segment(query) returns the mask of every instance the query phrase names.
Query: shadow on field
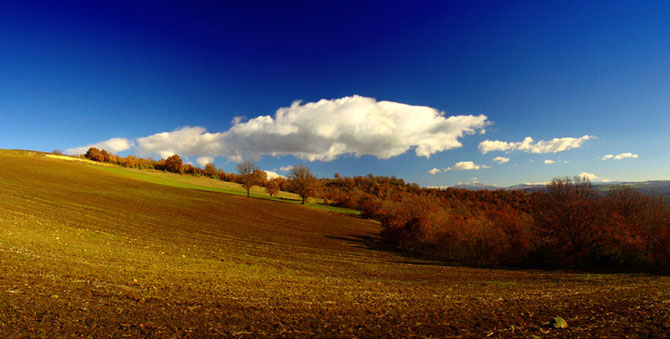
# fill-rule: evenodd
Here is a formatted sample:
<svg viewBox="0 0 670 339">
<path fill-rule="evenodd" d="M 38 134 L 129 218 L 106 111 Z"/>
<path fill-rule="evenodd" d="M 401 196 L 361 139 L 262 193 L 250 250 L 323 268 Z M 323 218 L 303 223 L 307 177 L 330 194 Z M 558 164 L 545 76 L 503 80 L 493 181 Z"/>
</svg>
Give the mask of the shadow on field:
<svg viewBox="0 0 670 339">
<path fill-rule="evenodd" d="M 453 266 L 448 263 L 430 258 L 420 254 L 408 252 L 384 241 L 378 234 L 370 233 L 369 235 L 349 234 L 345 237 L 333 236 L 325 236 L 326 238 L 340 240 L 355 244 L 355 247 L 368 250 L 391 253 L 405 258 L 407 260 L 390 260 L 390 262 L 402 264 L 407 264 L 425 266 Z"/>
</svg>

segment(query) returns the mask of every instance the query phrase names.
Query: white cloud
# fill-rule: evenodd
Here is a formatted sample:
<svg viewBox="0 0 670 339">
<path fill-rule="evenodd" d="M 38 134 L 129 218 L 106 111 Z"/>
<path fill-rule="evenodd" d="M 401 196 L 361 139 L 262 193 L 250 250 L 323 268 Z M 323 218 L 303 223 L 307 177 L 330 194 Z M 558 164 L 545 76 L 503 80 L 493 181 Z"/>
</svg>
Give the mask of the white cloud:
<svg viewBox="0 0 670 339">
<path fill-rule="evenodd" d="M 471 161 L 462 161 L 457 163 L 452 167 L 448 167 L 445 171 L 466 170 L 478 170 L 482 169 L 489 168 L 489 166 L 483 165 L 478 165 Z"/>
<path fill-rule="evenodd" d="M 539 185 L 546 185 L 552 182 L 548 181 L 545 181 L 543 182 L 524 182 L 524 185 L 534 186 Z"/>
<path fill-rule="evenodd" d="M 609 183 L 612 181 L 609 179 L 602 179 L 601 182 L 605 183 Z"/>
<path fill-rule="evenodd" d="M 178 154 L 181 156 L 213 156 L 220 155 L 221 144 L 220 141 L 222 133 L 208 133 L 203 127 L 183 127 L 170 132 L 157 133 L 146 137 L 138 138 L 137 143 L 136 152 L 143 156 L 147 156 L 151 154 L 157 154 L 164 158 L 166 158 L 174 154 Z"/>
<path fill-rule="evenodd" d="M 214 158 L 213 157 L 201 156 L 196 159 L 196 162 L 202 167 L 206 166 L 206 165 L 214 162 Z"/>
<path fill-rule="evenodd" d="M 587 179 L 591 181 L 595 181 L 598 178 L 594 173 L 582 172 L 577 175 L 581 178 Z"/>
<path fill-rule="evenodd" d="M 290 171 L 295 167 L 291 165 L 287 165 L 289 166 L 284 166 L 280 167 L 280 171 L 284 172 L 288 172 Z"/>
<path fill-rule="evenodd" d="M 93 147 L 97 148 L 101 150 L 104 149 L 111 153 L 116 153 L 124 151 L 129 149 L 135 145 L 127 139 L 123 138 L 113 138 L 104 141 L 93 144 L 90 144 L 86 146 L 72 148 L 66 149 L 65 153 L 72 154 L 85 154 L 89 148 Z"/>
<path fill-rule="evenodd" d="M 499 164 L 503 164 L 508 162 L 511 160 L 508 158 L 499 156 L 494 158 L 493 157 L 493 161 L 498 163 Z"/>
<path fill-rule="evenodd" d="M 556 162 L 554 161 L 549 159 L 545 159 L 547 160 L 544 160 L 544 164 L 553 164 Z"/>
<path fill-rule="evenodd" d="M 548 141 L 541 140 L 536 142 L 530 137 L 526 137 L 522 142 L 508 142 L 496 140 L 496 141 L 487 140 L 483 141 L 479 144 L 479 149 L 482 154 L 494 151 L 511 151 L 518 150 L 530 153 L 555 153 L 581 147 L 585 141 L 595 138 L 594 136 L 585 135 L 579 138 L 568 137 L 560 138 L 555 138 Z"/>
<path fill-rule="evenodd" d="M 400 155 L 413 148 L 416 155 L 428 158 L 434 153 L 461 147 L 459 139 L 466 135 L 482 132 L 489 123 L 485 115 L 467 115 L 449 116 L 431 107 L 415 106 L 353 95 L 354 96 L 308 103 L 294 102 L 291 106 L 278 109 L 273 117 L 268 115 L 260 116 L 244 122 L 240 119 L 233 119 L 233 125 L 228 131 L 211 133 L 200 127 L 183 127 L 170 132 L 164 132 L 137 139 L 137 153 L 141 155 L 157 154 L 166 157 L 176 153 L 185 156 L 224 156 L 230 159 L 238 159 L 244 157 L 259 158 L 265 155 L 277 156 L 290 155 L 311 161 L 330 161 L 346 154 L 358 156 L 372 155 L 380 159 L 386 159 Z"/>
<path fill-rule="evenodd" d="M 631 153 L 627 152 L 629 153 L 622 153 L 615 156 L 611 154 L 606 155 L 601 158 L 601 160 L 609 160 L 607 159 L 621 160 L 627 158 L 638 158 L 638 155 L 636 154 Z"/>
<path fill-rule="evenodd" d="M 441 172 L 445 172 L 461 170 L 478 170 L 483 169 L 490 168 L 490 166 L 482 165 L 478 165 L 471 161 L 460 161 L 462 162 L 457 162 L 454 166 L 441 169 L 435 168 L 428 171 L 429 174 L 436 174 Z"/>
<path fill-rule="evenodd" d="M 268 181 L 269 180 L 275 178 L 286 178 L 286 177 L 277 173 L 273 171 L 271 171 L 265 170 L 267 171 L 263 171 L 266 173 Z"/>
</svg>

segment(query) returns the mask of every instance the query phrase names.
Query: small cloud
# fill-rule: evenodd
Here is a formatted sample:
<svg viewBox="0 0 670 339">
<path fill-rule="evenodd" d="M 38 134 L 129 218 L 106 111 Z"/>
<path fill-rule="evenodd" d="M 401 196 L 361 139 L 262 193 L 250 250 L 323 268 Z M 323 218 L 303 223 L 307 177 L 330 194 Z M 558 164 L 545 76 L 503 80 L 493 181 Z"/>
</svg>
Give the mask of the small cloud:
<svg viewBox="0 0 670 339">
<path fill-rule="evenodd" d="M 544 164 L 551 164 L 555 163 L 555 161 L 548 159 L 546 160 L 544 160 Z"/>
<path fill-rule="evenodd" d="M 582 172 L 577 175 L 581 178 L 591 180 L 589 181 L 594 181 L 598 178 L 594 173 Z"/>
<path fill-rule="evenodd" d="M 428 171 L 428 173 L 432 175 L 434 175 L 440 172 L 440 169 L 436 168 L 434 168 Z"/>
<path fill-rule="evenodd" d="M 477 170 L 489 168 L 489 166 L 483 165 L 478 165 L 471 161 L 462 161 L 457 163 L 452 167 L 448 167 L 445 171 L 466 170 Z"/>
<path fill-rule="evenodd" d="M 65 150 L 65 153 L 72 154 L 83 154 L 87 152 L 89 148 L 93 147 L 97 148 L 101 150 L 104 149 L 111 153 L 116 153 L 124 151 L 129 149 L 134 146 L 132 142 L 127 139 L 123 138 L 113 138 L 104 141 L 93 144 L 90 144 L 86 146 L 71 148 Z"/>
<path fill-rule="evenodd" d="M 206 166 L 208 164 L 213 163 L 214 159 L 215 158 L 211 157 L 201 156 L 203 157 L 199 157 L 196 159 L 196 163 L 197 163 L 202 167 Z"/>
<path fill-rule="evenodd" d="M 602 179 L 601 182 L 605 183 L 609 183 L 612 181 L 609 179 Z"/>
<path fill-rule="evenodd" d="M 499 156 L 494 158 L 493 157 L 493 161 L 499 163 L 497 164 L 502 164 L 506 163 L 510 161 L 510 159 L 505 157 Z"/>
<path fill-rule="evenodd" d="M 481 153 L 484 154 L 494 151 L 506 151 L 506 152 L 518 150 L 530 153 L 555 153 L 565 151 L 576 148 L 580 148 L 585 141 L 595 138 L 594 136 L 586 135 L 578 138 L 569 137 L 557 138 L 547 141 L 541 140 L 535 143 L 532 137 L 526 137 L 522 142 L 508 142 L 497 140 L 486 140 L 481 142 L 478 147 Z"/>
<path fill-rule="evenodd" d="M 615 156 L 611 154 L 608 154 L 602 157 L 601 160 L 607 160 L 609 159 L 620 160 L 628 158 L 638 158 L 638 156 L 639 155 L 628 152 L 626 153 L 622 153 Z"/>
<path fill-rule="evenodd" d="M 292 170 L 295 167 L 291 165 L 286 166 L 280 167 L 280 171 L 284 172 L 288 172 Z"/>
</svg>

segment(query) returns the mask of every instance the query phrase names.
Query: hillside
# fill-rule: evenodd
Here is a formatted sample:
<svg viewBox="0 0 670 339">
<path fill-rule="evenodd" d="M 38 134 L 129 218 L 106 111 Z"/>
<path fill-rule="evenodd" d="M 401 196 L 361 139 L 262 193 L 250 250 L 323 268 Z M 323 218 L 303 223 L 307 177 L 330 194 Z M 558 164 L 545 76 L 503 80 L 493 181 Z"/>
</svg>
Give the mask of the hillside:
<svg viewBox="0 0 670 339">
<path fill-rule="evenodd" d="M 0 337 L 194 337 L 217 336 L 363 337 L 452 336 L 498 337 L 655 336 L 670 331 L 670 277 L 627 274 L 595 274 L 454 267 L 403 256 L 387 248 L 376 238 L 381 226 L 374 222 L 290 203 L 236 195 L 215 180 L 159 173 L 154 175 L 121 168 L 47 157 L 33 152 L 0 151 L 0 288 Z M 558 314 L 570 323 L 566 330 L 553 330 L 546 323 Z"/>
</svg>

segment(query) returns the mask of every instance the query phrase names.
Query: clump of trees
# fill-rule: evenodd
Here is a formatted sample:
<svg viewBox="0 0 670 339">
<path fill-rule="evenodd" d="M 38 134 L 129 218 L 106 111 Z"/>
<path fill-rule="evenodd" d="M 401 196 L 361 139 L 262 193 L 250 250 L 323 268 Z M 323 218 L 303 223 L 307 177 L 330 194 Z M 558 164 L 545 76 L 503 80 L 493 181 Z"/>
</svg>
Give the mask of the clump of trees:
<svg viewBox="0 0 670 339">
<path fill-rule="evenodd" d="M 545 191 L 531 193 L 499 191 L 421 190 L 416 193 L 403 192 L 390 199 L 381 199 L 366 193 L 359 198 L 358 205 L 364 215 L 380 221 L 383 228 L 382 234 L 385 239 L 408 251 L 456 262 L 470 264 L 599 269 L 670 269 L 670 205 L 664 197 L 645 195 L 626 187 L 617 187 L 605 193 L 596 191 L 589 181 L 581 178 L 557 178 L 548 184 Z"/>
</svg>

